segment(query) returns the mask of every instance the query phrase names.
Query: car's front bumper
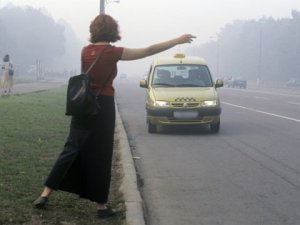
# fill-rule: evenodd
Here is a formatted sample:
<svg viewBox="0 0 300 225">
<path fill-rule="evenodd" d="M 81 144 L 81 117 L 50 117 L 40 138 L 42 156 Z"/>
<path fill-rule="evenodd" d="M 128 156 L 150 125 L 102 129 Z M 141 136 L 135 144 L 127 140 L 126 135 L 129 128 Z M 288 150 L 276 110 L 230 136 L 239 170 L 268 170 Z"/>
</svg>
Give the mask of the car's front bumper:
<svg viewBox="0 0 300 225">
<path fill-rule="evenodd" d="M 177 108 L 171 109 L 162 109 L 152 108 L 146 107 L 147 113 L 147 121 L 151 123 L 151 124 L 162 125 L 186 125 L 209 124 L 214 124 L 220 122 L 221 107 L 200 108 L 178 109 Z M 188 117 L 178 118 L 175 114 L 175 112 L 192 112 L 197 112 L 197 116 L 189 118 Z"/>
</svg>

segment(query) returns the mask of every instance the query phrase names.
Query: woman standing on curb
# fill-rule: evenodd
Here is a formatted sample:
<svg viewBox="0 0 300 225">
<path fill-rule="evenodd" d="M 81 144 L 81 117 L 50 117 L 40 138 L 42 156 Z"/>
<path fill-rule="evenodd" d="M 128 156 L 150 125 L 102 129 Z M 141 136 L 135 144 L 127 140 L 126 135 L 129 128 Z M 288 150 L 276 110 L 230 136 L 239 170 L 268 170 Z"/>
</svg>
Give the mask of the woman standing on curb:
<svg viewBox="0 0 300 225">
<path fill-rule="evenodd" d="M 113 216 L 116 212 L 107 205 L 110 185 L 115 121 L 115 109 L 113 81 L 117 74 L 117 62 L 120 60 L 134 60 L 143 58 L 169 49 L 179 44 L 191 43 L 195 37 L 190 34 L 186 34 L 171 40 L 155 44 L 148 47 L 134 49 L 122 47 L 116 47 L 110 44 L 120 40 L 118 23 L 109 15 L 98 15 L 92 22 L 90 26 L 90 44 L 84 47 L 82 51 L 81 61 L 82 71 L 86 71 L 96 58 L 98 54 L 102 54 L 101 58 L 97 64 L 92 68 L 89 74 L 92 80 L 91 85 L 92 90 L 96 93 L 100 90 L 99 103 L 101 106 L 101 112 L 95 116 L 77 117 L 73 116 L 71 122 L 69 136 L 65 144 L 64 149 L 58 158 L 45 183 L 45 187 L 39 198 L 34 202 L 34 206 L 38 208 L 43 208 L 46 204 L 51 193 L 55 190 L 61 190 L 77 194 L 81 197 L 85 198 L 97 203 L 97 211 L 98 217 L 103 218 Z"/>
<path fill-rule="evenodd" d="M 3 90 L 4 94 L 8 94 L 12 92 L 11 91 L 13 84 L 13 65 L 10 60 L 10 56 L 7 54 L 6 54 L 3 59 L 3 63 L 1 69 L 2 67 L 3 72 L 0 83 L 0 86 Z"/>
</svg>

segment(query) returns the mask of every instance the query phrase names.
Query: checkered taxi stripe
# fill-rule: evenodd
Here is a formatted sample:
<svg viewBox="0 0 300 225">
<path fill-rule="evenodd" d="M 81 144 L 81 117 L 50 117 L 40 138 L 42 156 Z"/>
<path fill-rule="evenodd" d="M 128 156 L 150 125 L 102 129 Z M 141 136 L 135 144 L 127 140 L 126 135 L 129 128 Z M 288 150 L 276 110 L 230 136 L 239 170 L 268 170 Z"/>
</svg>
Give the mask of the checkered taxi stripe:
<svg viewBox="0 0 300 225">
<path fill-rule="evenodd" d="M 172 101 L 171 105 L 174 107 L 182 108 L 182 107 L 186 108 L 197 107 L 199 106 L 199 102 L 196 102 L 196 99 L 192 97 L 179 97 L 175 99 L 173 103 Z"/>
<path fill-rule="evenodd" d="M 175 102 L 194 102 L 197 100 L 195 98 L 191 97 L 179 97 L 175 99 Z"/>
</svg>

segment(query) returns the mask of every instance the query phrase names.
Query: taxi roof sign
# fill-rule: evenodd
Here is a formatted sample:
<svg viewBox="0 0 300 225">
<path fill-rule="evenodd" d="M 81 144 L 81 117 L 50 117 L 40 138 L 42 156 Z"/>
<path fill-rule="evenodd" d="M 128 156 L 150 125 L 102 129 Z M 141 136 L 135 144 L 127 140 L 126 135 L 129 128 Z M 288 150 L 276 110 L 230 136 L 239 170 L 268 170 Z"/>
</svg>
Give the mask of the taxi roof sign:
<svg viewBox="0 0 300 225">
<path fill-rule="evenodd" d="M 174 58 L 185 58 L 185 54 L 181 53 L 176 53 L 175 55 L 174 53 Z"/>
</svg>

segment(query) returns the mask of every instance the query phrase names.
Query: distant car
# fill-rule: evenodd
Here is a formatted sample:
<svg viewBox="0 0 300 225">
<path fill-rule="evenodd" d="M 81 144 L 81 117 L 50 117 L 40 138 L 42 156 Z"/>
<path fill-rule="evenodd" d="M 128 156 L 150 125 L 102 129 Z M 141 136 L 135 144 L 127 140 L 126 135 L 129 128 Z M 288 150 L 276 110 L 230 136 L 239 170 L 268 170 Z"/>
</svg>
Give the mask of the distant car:
<svg viewBox="0 0 300 225">
<path fill-rule="evenodd" d="M 287 87 L 300 87 L 300 79 L 298 78 L 291 78 L 286 84 Z"/>
<path fill-rule="evenodd" d="M 227 81 L 227 85 L 228 87 L 237 88 L 235 87 L 241 88 L 245 88 L 246 90 L 247 86 L 247 81 L 245 79 L 241 78 L 237 78 L 233 79 Z"/>
</svg>

